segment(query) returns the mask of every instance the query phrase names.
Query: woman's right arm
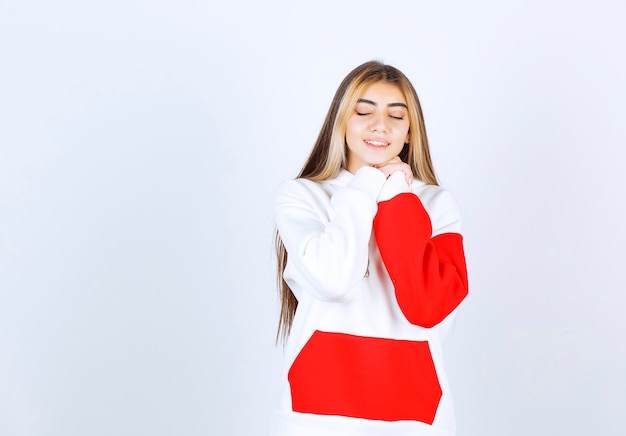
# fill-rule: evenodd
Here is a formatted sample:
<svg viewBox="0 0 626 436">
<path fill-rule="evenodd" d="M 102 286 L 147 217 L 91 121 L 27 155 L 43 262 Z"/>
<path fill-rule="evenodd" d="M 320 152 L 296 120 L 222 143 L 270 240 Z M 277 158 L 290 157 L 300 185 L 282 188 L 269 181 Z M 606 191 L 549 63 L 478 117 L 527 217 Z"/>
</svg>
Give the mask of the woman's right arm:
<svg viewBox="0 0 626 436">
<path fill-rule="evenodd" d="M 328 201 L 327 194 L 317 186 L 312 187 L 297 180 L 290 180 L 282 184 L 278 189 L 275 202 L 275 215 L 278 231 L 287 251 L 290 276 L 304 289 L 315 297 L 327 301 L 348 301 L 352 296 L 352 291 L 366 273 L 368 258 L 368 245 L 372 229 L 372 223 L 377 211 L 377 196 L 386 179 L 382 172 L 372 167 L 363 167 L 357 172 L 348 185 L 340 188 L 334 193 L 330 200 L 332 210 L 330 220 L 325 219 L 326 211 L 322 209 Z"/>
</svg>

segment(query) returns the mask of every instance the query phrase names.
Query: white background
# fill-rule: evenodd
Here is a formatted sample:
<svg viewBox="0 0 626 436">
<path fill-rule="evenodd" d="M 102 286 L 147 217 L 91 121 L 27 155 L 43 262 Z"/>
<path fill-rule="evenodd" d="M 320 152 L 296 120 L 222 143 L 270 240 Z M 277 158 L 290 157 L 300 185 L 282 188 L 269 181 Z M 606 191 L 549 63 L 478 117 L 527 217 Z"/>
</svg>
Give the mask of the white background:
<svg viewBox="0 0 626 436">
<path fill-rule="evenodd" d="M 622 435 L 626 426 L 625 226 L 626 90 L 626 7 L 623 1 L 285 1 L 4 1 L 0 2 L 0 430 L 2 436 L 199 435 L 264 435 L 278 394 L 281 351 L 273 345 L 277 313 L 271 240 L 273 191 L 282 180 L 295 176 L 309 153 L 336 87 L 353 66 L 375 58 L 399 67 L 412 79 L 423 104 L 436 170 L 462 208 L 471 288 L 445 349 L 461 436 Z"/>
</svg>

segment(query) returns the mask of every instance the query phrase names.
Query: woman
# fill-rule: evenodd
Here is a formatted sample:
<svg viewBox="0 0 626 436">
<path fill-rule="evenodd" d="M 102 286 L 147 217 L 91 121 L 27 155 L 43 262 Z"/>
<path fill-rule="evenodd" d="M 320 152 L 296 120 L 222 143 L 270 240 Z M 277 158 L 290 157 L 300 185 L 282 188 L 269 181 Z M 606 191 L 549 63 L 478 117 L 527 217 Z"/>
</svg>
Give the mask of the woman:
<svg viewBox="0 0 626 436">
<path fill-rule="evenodd" d="M 275 205 L 277 236 L 278 272 L 282 304 L 278 334 L 285 340 L 285 385 L 272 427 L 276 436 L 413 435 L 455 435 L 455 426 L 451 399 L 442 361 L 442 342 L 455 311 L 467 294 L 467 278 L 457 206 L 451 196 L 437 185 L 430 157 L 423 118 L 417 94 L 406 76 L 396 68 L 377 62 L 368 62 L 352 70 L 339 86 L 311 155 L 296 180 L 285 181 L 277 190 Z"/>
</svg>

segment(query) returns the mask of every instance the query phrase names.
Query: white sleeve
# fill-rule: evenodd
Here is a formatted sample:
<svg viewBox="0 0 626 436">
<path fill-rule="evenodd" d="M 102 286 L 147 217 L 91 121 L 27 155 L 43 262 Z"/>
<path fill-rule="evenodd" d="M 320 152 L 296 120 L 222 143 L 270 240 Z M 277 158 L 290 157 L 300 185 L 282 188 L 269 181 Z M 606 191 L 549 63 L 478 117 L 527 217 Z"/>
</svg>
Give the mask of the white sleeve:
<svg viewBox="0 0 626 436">
<path fill-rule="evenodd" d="M 278 189 L 275 202 L 275 215 L 278 231 L 288 253 L 288 268 L 291 279 L 316 298 L 329 301 L 348 301 L 352 296 L 352 292 L 366 272 L 368 259 L 368 245 L 372 229 L 372 223 L 377 210 L 377 196 L 385 180 L 384 174 L 373 167 L 362 167 L 357 172 L 348 185 L 337 190 L 330 200 L 334 214 L 328 222 L 318 203 L 327 202 L 329 197 L 319 198 L 322 191 L 312 190 L 301 181 L 291 180 L 283 183 Z"/>
</svg>

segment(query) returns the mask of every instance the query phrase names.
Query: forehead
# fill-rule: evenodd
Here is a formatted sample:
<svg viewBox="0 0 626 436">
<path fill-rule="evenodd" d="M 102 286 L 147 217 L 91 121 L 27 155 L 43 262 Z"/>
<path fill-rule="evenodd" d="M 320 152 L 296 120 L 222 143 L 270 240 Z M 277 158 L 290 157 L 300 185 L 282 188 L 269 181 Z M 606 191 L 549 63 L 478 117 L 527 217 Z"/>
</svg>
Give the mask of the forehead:
<svg viewBox="0 0 626 436">
<path fill-rule="evenodd" d="M 385 104 L 398 102 L 407 104 L 404 93 L 398 85 L 382 81 L 377 81 L 366 86 L 360 98 L 370 100 L 376 103 L 381 103 Z"/>
</svg>

